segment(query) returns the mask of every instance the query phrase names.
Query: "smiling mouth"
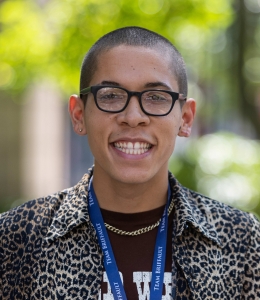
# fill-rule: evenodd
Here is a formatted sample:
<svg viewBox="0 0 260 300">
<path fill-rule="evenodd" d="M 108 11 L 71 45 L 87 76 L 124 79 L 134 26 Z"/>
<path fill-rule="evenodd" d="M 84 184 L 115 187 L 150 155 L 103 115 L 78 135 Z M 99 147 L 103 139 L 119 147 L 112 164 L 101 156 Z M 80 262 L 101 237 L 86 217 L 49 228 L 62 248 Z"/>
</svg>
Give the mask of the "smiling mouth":
<svg viewBox="0 0 260 300">
<path fill-rule="evenodd" d="M 116 149 L 127 154 L 138 155 L 142 154 L 148 151 L 152 146 L 151 144 L 143 142 L 134 142 L 136 143 L 128 142 L 115 142 L 114 145 Z"/>
</svg>

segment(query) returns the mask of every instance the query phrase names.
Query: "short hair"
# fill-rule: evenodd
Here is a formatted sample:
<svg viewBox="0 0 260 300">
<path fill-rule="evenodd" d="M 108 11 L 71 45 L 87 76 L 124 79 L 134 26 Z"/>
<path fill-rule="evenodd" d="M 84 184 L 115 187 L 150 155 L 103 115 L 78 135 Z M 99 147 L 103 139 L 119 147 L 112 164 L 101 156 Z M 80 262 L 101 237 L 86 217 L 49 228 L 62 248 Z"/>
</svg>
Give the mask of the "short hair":
<svg viewBox="0 0 260 300">
<path fill-rule="evenodd" d="M 186 69 L 184 61 L 181 55 L 174 45 L 170 41 L 164 37 L 154 32 L 144 28 L 133 26 L 121 28 L 108 33 L 100 38 L 90 49 L 86 54 L 83 60 L 81 69 L 80 82 L 80 90 L 81 90 L 89 86 L 91 80 L 97 68 L 99 55 L 117 46 L 123 45 L 134 46 L 140 46 L 152 49 L 154 48 L 168 50 L 172 59 L 172 71 L 176 78 L 178 85 L 179 89 L 179 93 L 184 95 L 186 98 L 188 89 L 187 86 L 187 80 Z"/>
</svg>

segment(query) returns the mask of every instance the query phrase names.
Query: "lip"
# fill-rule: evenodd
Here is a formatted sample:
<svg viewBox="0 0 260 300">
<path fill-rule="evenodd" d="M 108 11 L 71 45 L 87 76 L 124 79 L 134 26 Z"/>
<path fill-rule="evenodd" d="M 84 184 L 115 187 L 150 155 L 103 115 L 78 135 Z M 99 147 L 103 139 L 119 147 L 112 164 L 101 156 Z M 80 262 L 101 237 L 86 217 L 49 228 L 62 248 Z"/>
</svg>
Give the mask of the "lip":
<svg viewBox="0 0 260 300">
<path fill-rule="evenodd" d="M 138 137 L 131 138 L 133 137 L 121 137 L 111 141 L 110 143 L 112 144 L 118 142 L 129 142 L 136 143 L 134 142 L 147 143 L 152 145 L 152 146 L 154 145 L 153 142 L 149 141 L 149 140 L 142 137 L 138 138 Z"/>
</svg>

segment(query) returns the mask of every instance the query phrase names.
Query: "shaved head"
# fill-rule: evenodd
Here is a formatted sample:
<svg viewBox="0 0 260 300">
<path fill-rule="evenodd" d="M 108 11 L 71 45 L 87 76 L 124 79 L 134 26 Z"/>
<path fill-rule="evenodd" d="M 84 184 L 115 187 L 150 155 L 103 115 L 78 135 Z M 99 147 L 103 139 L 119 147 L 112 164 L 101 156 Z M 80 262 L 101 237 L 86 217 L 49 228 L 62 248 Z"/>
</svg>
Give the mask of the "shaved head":
<svg viewBox="0 0 260 300">
<path fill-rule="evenodd" d="M 124 27 L 108 33 L 99 39 L 90 49 L 85 56 L 81 67 L 80 84 L 80 90 L 89 86 L 92 78 L 98 66 L 98 59 L 101 54 L 112 49 L 113 48 L 122 45 L 126 45 L 140 47 L 144 47 L 154 49 L 162 53 L 162 60 L 165 56 L 169 56 L 171 63 L 169 67 L 172 71 L 178 84 L 180 94 L 187 96 L 187 79 L 185 63 L 179 51 L 173 46 L 171 42 L 162 36 L 152 31 L 142 28 L 132 26 L 134 27 Z"/>
</svg>

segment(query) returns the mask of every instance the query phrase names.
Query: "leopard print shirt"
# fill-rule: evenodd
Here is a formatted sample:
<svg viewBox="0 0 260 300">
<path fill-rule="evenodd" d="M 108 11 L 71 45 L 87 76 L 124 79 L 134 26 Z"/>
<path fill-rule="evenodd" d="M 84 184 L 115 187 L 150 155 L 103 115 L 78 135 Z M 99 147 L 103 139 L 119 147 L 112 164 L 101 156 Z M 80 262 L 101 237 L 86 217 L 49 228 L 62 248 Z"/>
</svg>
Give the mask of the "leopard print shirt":
<svg viewBox="0 0 260 300">
<path fill-rule="evenodd" d="M 94 229 L 89 219 L 87 201 L 89 179 L 92 174 L 92 170 L 74 187 L 47 197 L 33 200 L 0 215 L 0 299 L 34 299 L 98 299 L 103 269 L 103 258 Z M 175 208 L 174 220 L 176 229 L 172 246 L 173 260 L 178 269 L 178 276 L 172 278 L 172 286 L 176 288 L 176 300 L 205 299 L 223 299 L 227 300 L 260 299 L 260 223 L 251 215 L 208 198 L 181 186 L 169 172 L 169 176 Z"/>
</svg>

